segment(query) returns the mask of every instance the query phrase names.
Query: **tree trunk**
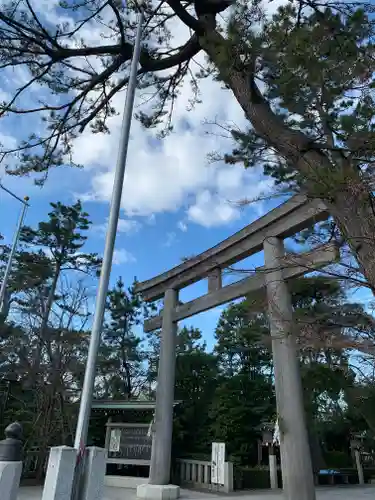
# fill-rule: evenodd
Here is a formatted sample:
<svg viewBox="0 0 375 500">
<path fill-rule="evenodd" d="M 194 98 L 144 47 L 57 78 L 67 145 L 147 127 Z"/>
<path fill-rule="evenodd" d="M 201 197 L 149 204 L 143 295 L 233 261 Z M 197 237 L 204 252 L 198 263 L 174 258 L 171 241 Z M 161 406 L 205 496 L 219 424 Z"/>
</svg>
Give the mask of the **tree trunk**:
<svg viewBox="0 0 375 500">
<path fill-rule="evenodd" d="M 0 325 L 4 324 L 9 314 L 11 301 L 11 295 L 9 291 L 10 290 L 5 290 L 5 294 L 3 302 L 1 305 L 0 314 Z"/>
<path fill-rule="evenodd" d="M 39 449 L 36 469 L 35 472 L 35 478 L 37 482 L 41 484 L 43 479 L 44 471 L 45 460 L 48 452 L 48 446 L 50 438 L 51 432 L 52 419 L 54 404 L 54 397 L 53 393 L 47 385 L 43 384 L 41 390 L 44 391 L 43 399 L 43 403 L 44 403 L 42 407 L 43 417 L 41 424 L 39 428 L 38 445 Z"/>
<path fill-rule="evenodd" d="M 326 468 L 326 464 L 323 455 L 321 444 L 317 433 L 314 427 L 314 420 L 308 417 L 307 419 L 308 421 L 307 429 L 310 448 L 313 471 L 314 475 L 318 475 L 320 470 Z"/>
<path fill-rule="evenodd" d="M 45 337 L 49 318 L 52 307 L 54 300 L 55 295 L 58 281 L 61 269 L 61 264 L 57 263 L 50 290 L 47 299 L 44 312 L 42 319 L 41 325 L 39 331 L 39 348 L 37 352 L 34 367 L 35 367 L 34 372 L 37 375 L 39 373 L 41 360 L 41 356 L 45 341 Z"/>
<path fill-rule="evenodd" d="M 60 269 L 61 267 L 59 263 L 57 263 L 50 290 L 48 296 L 43 316 L 41 325 L 40 330 L 41 339 L 43 339 L 48 323 L 49 318 L 53 303 L 56 292 L 57 285 L 60 273 Z"/>
<path fill-rule="evenodd" d="M 127 400 L 131 400 L 132 388 L 131 377 L 130 370 L 124 345 L 122 344 L 121 348 L 122 360 L 122 366 L 124 373 L 125 377 L 124 390 L 124 396 L 125 394 Z"/>
<path fill-rule="evenodd" d="M 349 188 L 337 195 L 334 203 L 327 203 L 328 208 L 332 216 L 338 225 L 342 234 L 349 245 L 373 293 L 375 293 L 375 216 L 372 193 L 367 190 L 365 184 L 359 179 L 357 186 L 357 193 Z"/>
<path fill-rule="evenodd" d="M 375 292 L 375 214 L 373 204 L 373 196 L 369 187 L 358 169 L 340 152 L 329 153 L 323 149 L 319 149 L 303 132 L 289 128 L 278 115 L 273 112 L 254 81 L 253 64 L 242 64 L 237 47 L 226 40 L 208 23 L 206 35 L 199 38 L 200 44 L 218 69 L 222 80 L 229 86 L 257 134 L 261 137 L 284 158 L 290 163 L 295 165 L 297 170 L 301 174 L 299 188 L 309 196 L 322 199 L 326 204 L 333 218 L 338 225 L 343 236 L 349 245 L 373 293 Z"/>
</svg>

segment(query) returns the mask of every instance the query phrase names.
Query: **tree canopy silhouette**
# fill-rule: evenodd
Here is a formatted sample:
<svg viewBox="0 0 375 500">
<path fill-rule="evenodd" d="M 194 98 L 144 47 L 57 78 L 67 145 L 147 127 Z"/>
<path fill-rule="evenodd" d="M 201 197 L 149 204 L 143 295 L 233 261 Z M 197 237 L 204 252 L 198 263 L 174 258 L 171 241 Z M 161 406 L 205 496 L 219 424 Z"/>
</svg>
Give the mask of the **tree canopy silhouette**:
<svg viewBox="0 0 375 500">
<path fill-rule="evenodd" d="M 227 161 L 244 161 L 245 165 L 264 164 L 265 171 L 290 188 L 324 200 L 341 233 L 353 252 L 370 288 L 375 291 L 375 218 L 373 192 L 374 134 L 374 7 L 372 3 L 338 1 L 296 0 L 282 5 L 273 16 L 267 15 L 261 1 L 229 0 L 150 0 L 144 4 L 145 18 L 137 86 L 149 94 L 145 107 L 138 112 L 138 117 L 146 127 L 161 126 L 164 134 L 172 129 L 174 104 L 184 81 L 189 80 L 193 89 L 192 104 L 199 101 L 199 78 L 211 77 L 219 80 L 233 93 L 251 126 L 248 135 L 234 135 L 241 145 Z M 124 9 L 121 3 L 114 0 L 64 0 L 54 4 L 54 15 L 34 8 L 32 0 L 3 0 L 0 12 L 0 71 L 5 82 L 10 68 L 22 70 L 21 82 L 0 108 L 0 116 L 39 115 L 43 123 L 15 146 L 1 148 L 3 159 L 15 154 L 20 161 L 15 165 L 8 164 L 8 172 L 17 175 L 35 171 L 45 175 L 52 166 L 73 164 L 72 151 L 75 137 L 89 126 L 94 133 L 109 133 L 108 118 L 117 113 L 112 98 L 126 87 L 136 27 L 136 4 L 130 4 Z M 200 52 L 207 57 L 202 62 Z"/>
</svg>

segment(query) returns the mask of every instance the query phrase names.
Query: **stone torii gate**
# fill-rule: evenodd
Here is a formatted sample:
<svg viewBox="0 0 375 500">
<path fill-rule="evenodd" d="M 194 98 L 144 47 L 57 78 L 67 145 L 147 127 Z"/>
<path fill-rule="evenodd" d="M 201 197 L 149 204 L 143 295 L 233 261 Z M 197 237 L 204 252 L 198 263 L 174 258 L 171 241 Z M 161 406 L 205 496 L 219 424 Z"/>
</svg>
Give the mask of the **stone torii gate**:
<svg viewBox="0 0 375 500">
<path fill-rule="evenodd" d="M 141 293 L 145 301 L 150 302 L 164 298 L 164 307 L 161 315 L 148 319 L 144 324 L 145 333 L 162 327 L 159 367 L 157 383 L 155 416 L 149 484 L 140 486 L 137 492 L 139 497 L 149 499 L 178 498 L 179 488 L 169 484 L 170 478 L 173 408 L 174 399 L 176 331 L 178 321 L 231 301 L 261 289 L 266 288 L 272 345 L 278 418 L 280 430 L 281 461 L 284 493 L 287 500 L 315 500 L 315 490 L 303 404 L 301 380 L 295 338 L 292 332 L 292 304 L 286 280 L 297 277 L 335 261 L 339 255 L 334 245 L 325 245 L 307 253 L 296 255 L 286 255 L 283 240 L 316 223 L 327 219 L 329 215 L 324 204 L 318 199 L 310 200 L 302 195 L 297 195 L 217 245 L 162 274 L 137 285 L 137 291 Z M 235 263 L 264 249 L 264 267 L 258 268 L 253 276 L 227 286 L 222 287 L 222 270 Z M 198 281 L 208 278 L 208 293 L 181 305 L 178 300 L 179 290 Z"/>
</svg>

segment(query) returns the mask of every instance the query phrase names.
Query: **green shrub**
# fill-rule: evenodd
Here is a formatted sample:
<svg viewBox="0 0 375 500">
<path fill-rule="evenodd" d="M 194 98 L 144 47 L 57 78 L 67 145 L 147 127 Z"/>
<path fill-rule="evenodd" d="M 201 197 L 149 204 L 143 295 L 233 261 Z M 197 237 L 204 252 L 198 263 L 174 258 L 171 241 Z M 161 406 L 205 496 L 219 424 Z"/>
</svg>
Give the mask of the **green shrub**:
<svg viewBox="0 0 375 500">
<path fill-rule="evenodd" d="M 270 489 L 270 484 L 269 469 L 266 467 L 250 467 L 238 466 L 234 468 L 234 488 L 238 490 L 239 489 Z M 279 486 L 281 486 L 281 474 L 279 470 Z"/>
<path fill-rule="evenodd" d="M 178 459 L 192 460 L 199 461 L 211 462 L 211 456 L 210 454 L 200 453 L 187 453 L 183 454 L 178 455 Z"/>
<path fill-rule="evenodd" d="M 325 461 L 328 469 L 333 469 L 347 467 L 351 467 L 352 465 L 352 461 L 350 455 L 347 453 L 339 451 L 328 451 L 324 453 L 324 455 Z"/>
</svg>

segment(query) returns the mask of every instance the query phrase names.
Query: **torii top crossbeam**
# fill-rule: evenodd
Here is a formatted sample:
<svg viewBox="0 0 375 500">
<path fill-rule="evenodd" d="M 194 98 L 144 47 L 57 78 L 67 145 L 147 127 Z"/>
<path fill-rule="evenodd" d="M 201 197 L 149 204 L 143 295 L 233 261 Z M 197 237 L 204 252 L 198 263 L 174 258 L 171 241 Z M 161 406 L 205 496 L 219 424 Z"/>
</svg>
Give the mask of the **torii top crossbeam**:
<svg viewBox="0 0 375 500">
<path fill-rule="evenodd" d="M 154 301 L 163 297 L 166 290 L 170 288 L 181 289 L 206 277 L 217 268 L 223 269 L 237 262 L 262 250 L 264 239 L 270 236 L 285 238 L 289 237 L 317 222 L 327 219 L 329 215 L 326 206 L 318 199 L 309 200 L 306 196 L 296 195 L 281 205 L 221 242 L 217 245 L 165 272 L 151 279 L 138 283 L 137 291 L 141 293 L 145 301 Z"/>
</svg>

